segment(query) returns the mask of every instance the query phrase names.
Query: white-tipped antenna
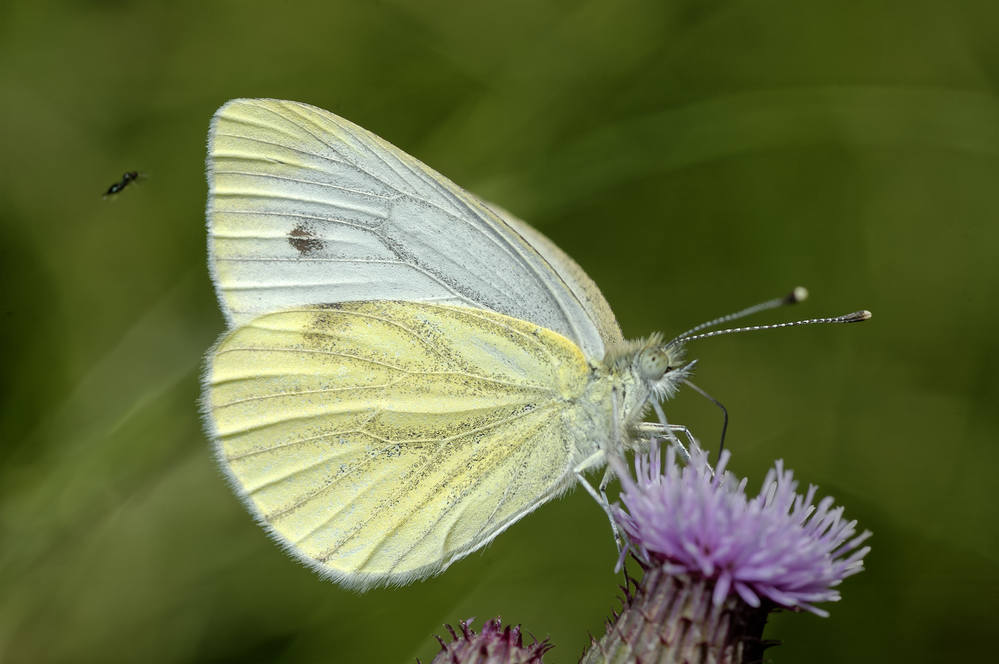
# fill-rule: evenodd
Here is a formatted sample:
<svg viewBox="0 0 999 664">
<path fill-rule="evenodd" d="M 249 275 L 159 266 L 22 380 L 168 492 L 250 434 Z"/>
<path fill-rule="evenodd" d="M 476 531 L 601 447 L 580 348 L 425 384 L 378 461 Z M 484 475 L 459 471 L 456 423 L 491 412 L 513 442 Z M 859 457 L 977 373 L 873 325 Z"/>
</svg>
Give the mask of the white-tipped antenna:
<svg viewBox="0 0 999 664">
<path fill-rule="evenodd" d="M 707 321 L 687 330 L 668 342 L 667 347 L 683 340 L 704 329 L 749 316 L 759 312 L 799 303 L 808 298 L 808 292 L 806 288 L 798 286 L 785 296 L 769 300 L 749 307 L 736 312 Z"/>
<path fill-rule="evenodd" d="M 798 303 L 807 298 L 808 292 L 804 287 L 797 287 L 784 297 L 776 298 L 706 322 L 692 328 L 669 341 L 664 347 L 695 340 L 736 333 L 799 326 L 821 324 L 853 323 L 865 321 L 872 317 L 871 311 L 861 310 L 840 316 L 816 318 L 770 324 L 729 328 L 699 333 L 703 329 L 763 311 Z M 723 421 L 719 457 L 724 449 L 725 437 L 728 425 L 728 412 L 722 403 L 688 380 L 683 378 L 683 382 L 719 407 L 723 414 Z"/>
<path fill-rule="evenodd" d="M 686 336 L 682 335 L 670 342 L 670 344 L 736 333 L 783 328 L 788 327 L 819 324 L 854 323 L 866 321 L 872 317 L 871 311 L 862 310 L 840 316 L 808 319 L 771 324 L 730 328 Z"/>
</svg>

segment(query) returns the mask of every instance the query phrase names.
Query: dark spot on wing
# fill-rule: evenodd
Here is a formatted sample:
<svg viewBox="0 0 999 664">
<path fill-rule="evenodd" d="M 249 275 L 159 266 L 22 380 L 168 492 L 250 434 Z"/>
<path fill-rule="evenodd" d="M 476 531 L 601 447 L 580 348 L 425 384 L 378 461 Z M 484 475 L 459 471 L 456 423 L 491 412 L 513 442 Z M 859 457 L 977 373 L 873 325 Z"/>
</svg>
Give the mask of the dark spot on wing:
<svg viewBox="0 0 999 664">
<path fill-rule="evenodd" d="M 288 236 L 288 240 L 292 247 L 296 249 L 301 256 L 308 256 L 323 250 L 324 244 L 322 240 L 316 237 L 310 229 L 305 224 L 300 224 L 289 232 Z"/>
</svg>

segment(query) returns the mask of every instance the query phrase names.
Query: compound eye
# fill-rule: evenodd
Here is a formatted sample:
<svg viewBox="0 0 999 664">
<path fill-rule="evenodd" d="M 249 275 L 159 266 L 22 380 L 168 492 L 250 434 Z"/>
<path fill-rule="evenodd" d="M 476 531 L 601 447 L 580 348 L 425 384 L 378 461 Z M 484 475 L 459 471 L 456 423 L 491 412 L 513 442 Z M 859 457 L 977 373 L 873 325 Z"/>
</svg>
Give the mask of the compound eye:
<svg viewBox="0 0 999 664">
<path fill-rule="evenodd" d="M 671 358 L 668 352 L 661 348 L 652 348 L 643 350 L 639 358 L 638 368 L 642 378 L 648 380 L 658 380 L 669 370 Z"/>
</svg>

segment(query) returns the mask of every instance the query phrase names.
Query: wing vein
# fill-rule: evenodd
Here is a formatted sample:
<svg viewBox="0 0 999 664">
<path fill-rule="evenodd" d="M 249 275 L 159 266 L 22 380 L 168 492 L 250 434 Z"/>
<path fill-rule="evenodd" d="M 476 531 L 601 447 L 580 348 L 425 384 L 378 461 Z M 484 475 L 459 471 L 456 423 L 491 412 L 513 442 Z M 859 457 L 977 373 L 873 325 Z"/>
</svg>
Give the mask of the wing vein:
<svg viewBox="0 0 999 664">
<path fill-rule="evenodd" d="M 216 198 L 263 198 L 280 201 L 288 201 L 300 203 L 310 203 L 325 207 L 336 209 L 344 209 L 362 213 L 384 220 L 390 218 L 387 212 L 363 205 L 340 202 L 335 203 L 330 201 L 316 198 L 307 198 L 303 196 L 288 196 L 279 194 L 275 192 L 262 192 L 249 190 L 225 189 L 216 186 L 212 196 Z"/>
<path fill-rule="evenodd" d="M 364 462 L 352 467 L 342 475 L 330 483 L 305 496 L 281 511 L 280 516 L 291 512 L 310 500 L 335 487 L 337 482 L 345 480 L 366 468 L 377 461 L 377 455 L 371 455 Z M 433 441 L 438 443 L 434 451 L 427 460 L 422 463 L 417 470 L 417 474 L 437 459 L 437 455 L 446 447 L 446 443 L 463 438 L 478 432 L 501 426 L 511 421 L 521 418 L 528 413 L 521 413 L 477 430 L 463 432 L 454 436 Z M 339 509 L 294 542 L 297 545 L 331 523 L 345 510 L 355 503 L 357 498 L 361 497 L 379 483 L 375 482 L 354 497 Z M 352 538 L 371 518 L 359 524 L 330 551 L 324 553 L 328 558 L 334 551 Z M 399 496 L 405 489 L 400 487 L 393 493 L 388 502 Z M 399 443 L 392 443 L 383 447 L 379 451 L 390 448 Z M 365 435 L 372 436 L 364 430 L 357 432 Z M 323 560 L 321 556 L 316 556 L 316 560 Z"/>
<path fill-rule="evenodd" d="M 361 386 L 350 386 L 297 391 L 293 391 L 247 397 L 212 406 L 216 410 L 248 402 L 266 400 L 276 398 L 291 397 L 358 390 L 383 389 L 392 387 L 412 376 L 461 376 L 480 381 L 533 392 L 551 393 L 550 389 L 543 386 L 529 383 L 516 383 L 487 377 L 469 372 L 455 371 L 432 372 L 414 371 L 398 368 L 397 370 L 407 374 L 391 382 L 377 385 Z"/>
<path fill-rule="evenodd" d="M 323 217 L 299 213 L 233 209 L 228 209 L 224 211 L 215 210 L 215 214 L 238 215 L 254 215 L 284 217 L 292 219 L 303 219 L 323 223 L 332 223 L 350 227 L 369 232 L 376 235 L 375 228 L 352 221 L 329 216 Z M 212 233 L 213 237 L 217 237 L 226 238 L 231 236 L 217 234 L 213 229 Z M 252 235 L 247 236 L 232 236 L 235 237 L 246 237 L 253 238 L 258 236 Z M 286 235 L 282 235 L 279 237 L 286 237 Z"/>
<path fill-rule="evenodd" d="M 523 451 L 523 449 L 547 423 L 544 419 L 541 419 L 531 433 L 524 438 L 525 442 L 518 446 L 516 450 L 507 455 L 501 455 L 497 462 L 489 472 L 483 474 L 464 490 L 452 506 L 463 501 L 480 486 L 485 479 L 498 471 L 503 464 Z M 444 479 L 437 484 L 434 490 L 428 492 L 425 499 L 396 520 L 396 524 L 388 531 L 387 535 L 397 532 L 413 513 L 422 508 L 447 484 L 448 479 Z M 401 554 L 390 568 L 390 572 L 423 541 L 419 538 Z M 444 510 L 430 526 L 424 530 L 424 536 L 432 531 L 449 512 Z M 362 565 L 368 562 L 388 539 L 386 535 L 366 557 Z M 486 523 L 478 532 L 479 535 L 492 520 L 498 508 L 499 502 Z M 447 534 L 442 540 L 442 547 L 446 545 L 447 539 L 457 522 L 457 518 L 452 524 Z M 442 550 L 442 559 L 447 552 Z M 509 485 L 504 493 L 504 497 L 509 489 Z M 473 542 L 478 537 L 473 537 Z"/>
<path fill-rule="evenodd" d="M 276 180 L 286 182 L 293 182 L 301 184 L 331 189 L 381 199 L 385 201 L 390 201 L 396 198 L 361 190 L 345 187 L 328 182 L 283 176 L 270 173 L 215 169 L 215 175 L 236 175 Z"/>
</svg>

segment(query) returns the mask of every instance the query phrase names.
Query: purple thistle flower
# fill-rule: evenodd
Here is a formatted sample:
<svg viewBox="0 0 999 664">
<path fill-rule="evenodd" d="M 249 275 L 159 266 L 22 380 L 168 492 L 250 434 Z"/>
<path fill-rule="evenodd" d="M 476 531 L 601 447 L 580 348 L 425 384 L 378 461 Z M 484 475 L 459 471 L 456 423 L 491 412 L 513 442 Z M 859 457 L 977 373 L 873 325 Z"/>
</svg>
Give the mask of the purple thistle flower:
<svg viewBox="0 0 999 664">
<path fill-rule="evenodd" d="M 807 610 L 824 617 L 829 614 L 813 604 L 841 599 L 835 588 L 844 578 L 863 570 L 863 559 L 871 547 L 857 548 L 871 535 L 867 530 L 856 536 L 856 521 L 845 521 L 842 507 L 834 507 L 831 496 L 814 503 L 817 487 L 811 485 L 804 495 L 796 493 L 798 484 L 780 460 L 768 473 L 759 494 L 749 499 L 746 494 L 746 479 L 739 481 L 725 469 L 730 456 L 726 450 L 713 473 L 702 450 L 692 448 L 690 463 L 678 465 L 675 449 L 669 447 L 664 468 L 658 444 L 653 445 L 649 453 L 635 456 L 635 479 L 620 471 L 624 509 L 615 507 L 616 517 L 642 562 L 659 567 L 667 574 L 701 579 L 713 584 L 712 603 L 717 606 L 733 593 L 751 607 L 761 607 L 761 598 L 787 608 Z"/>
<path fill-rule="evenodd" d="M 502 627 L 499 617 L 485 622 L 480 632 L 476 633 L 469 626 L 474 619 L 459 621 L 459 634 L 449 625 L 444 626 L 453 638 L 450 643 L 437 636 L 442 649 L 430 664 L 541 664 L 544 654 L 553 647 L 548 640 L 536 641 L 524 647 L 522 633 L 519 625 Z"/>
</svg>

